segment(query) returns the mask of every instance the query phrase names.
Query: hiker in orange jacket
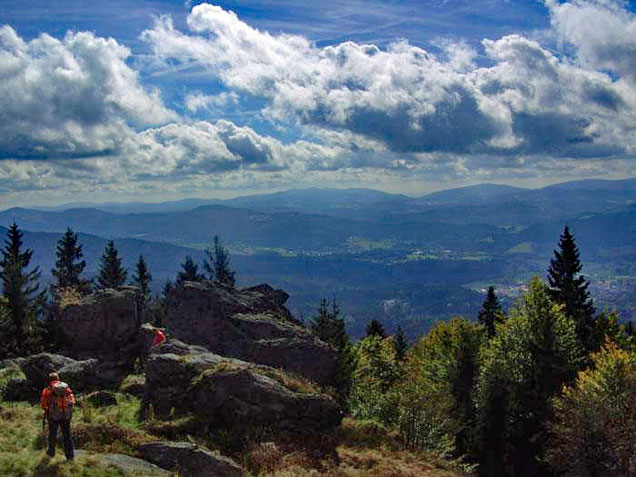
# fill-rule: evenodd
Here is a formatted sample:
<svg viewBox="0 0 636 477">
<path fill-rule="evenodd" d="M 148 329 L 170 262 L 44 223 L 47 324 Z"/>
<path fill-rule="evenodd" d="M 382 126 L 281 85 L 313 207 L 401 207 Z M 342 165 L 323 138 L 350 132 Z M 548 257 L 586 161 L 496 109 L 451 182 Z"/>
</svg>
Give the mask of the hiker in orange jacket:
<svg viewBox="0 0 636 477">
<path fill-rule="evenodd" d="M 45 413 L 45 419 L 48 420 L 49 428 L 49 434 L 47 454 L 52 458 L 55 454 L 56 443 L 58 430 L 61 427 L 64 442 L 64 449 L 67 460 L 73 460 L 74 456 L 74 452 L 71 437 L 70 425 L 75 398 L 69 386 L 65 383 L 61 381 L 57 373 L 53 372 L 48 375 L 49 380 L 49 384 L 43 391 L 41 395 L 41 406 Z"/>
</svg>

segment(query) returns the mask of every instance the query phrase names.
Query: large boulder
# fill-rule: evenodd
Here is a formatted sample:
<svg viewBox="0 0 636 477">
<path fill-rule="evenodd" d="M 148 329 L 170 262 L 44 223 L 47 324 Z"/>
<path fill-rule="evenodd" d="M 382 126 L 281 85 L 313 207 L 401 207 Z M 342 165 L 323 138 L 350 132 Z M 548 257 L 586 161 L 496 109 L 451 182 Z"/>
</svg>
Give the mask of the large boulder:
<svg viewBox="0 0 636 477">
<path fill-rule="evenodd" d="M 333 398 L 316 390 L 312 385 L 274 368 L 222 357 L 213 353 L 198 353 L 186 355 L 166 354 L 151 354 L 146 365 L 146 397 L 157 415 L 166 417 L 172 413 L 194 415 L 203 428 L 207 426 L 247 431 L 255 426 L 265 426 L 272 429 L 297 434 L 332 433 L 342 420 L 342 413 Z"/>
<path fill-rule="evenodd" d="M 248 474 L 230 458 L 215 454 L 188 442 L 151 442 L 140 446 L 138 450 L 140 457 L 164 469 L 180 472 L 191 477 L 240 477 Z"/>
<path fill-rule="evenodd" d="M 96 358 L 118 364 L 122 367 L 130 367 L 134 358 L 139 355 L 139 329 L 141 325 L 138 306 L 139 292 L 136 287 L 121 287 L 117 289 L 105 289 L 81 298 L 78 303 L 67 305 L 60 313 L 59 323 L 62 336 L 66 344 L 65 354 L 77 359 Z"/>
<path fill-rule="evenodd" d="M 186 282 L 177 288 L 167 302 L 166 324 L 169 328 L 172 336 L 190 343 L 203 346 L 215 353 L 261 364 L 283 368 L 303 375 L 319 383 L 328 383 L 336 372 L 337 358 L 334 349 L 314 337 L 294 319 L 284 305 L 288 297 L 286 293 L 266 285 L 239 290 L 209 282 Z"/>
<path fill-rule="evenodd" d="M 65 356 L 48 353 L 41 353 L 23 358 L 18 362 L 21 370 L 24 374 L 25 378 L 17 380 L 7 387 L 14 390 L 4 394 L 7 400 L 34 400 L 38 398 L 42 390 L 48 383 L 48 376 L 50 372 L 57 371 L 62 380 L 68 383 L 74 392 L 83 392 L 115 387 L 122 377 L 120 368 L 109 363 L 104 363 L 94 358 L 80 361 Z"/>
<path fill-rule="evenodd" d="M 48 375 L 52 372 L 60 372 L 64 367 L 76 363 L 75 359 L 60 355 L 48 353 L 42 353 L 29 356 L 22 361 L 20 366 L 28 382 L 37 387 L 47 386 L 48 381 Z"/>
</svg>

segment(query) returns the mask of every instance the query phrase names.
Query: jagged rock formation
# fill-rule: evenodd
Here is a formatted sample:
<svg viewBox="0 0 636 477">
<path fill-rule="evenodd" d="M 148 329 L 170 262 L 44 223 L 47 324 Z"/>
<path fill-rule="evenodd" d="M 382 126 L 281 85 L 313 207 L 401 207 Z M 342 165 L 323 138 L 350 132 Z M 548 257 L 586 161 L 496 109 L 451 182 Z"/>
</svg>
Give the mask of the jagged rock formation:
<svg viewBox="0 0 636 477">
<path fill-rule="evenodd" d="M 164 469 L 175 471 L 177 470 L 185 475 L 192 477 L 241 477 L 248 474 L 230 458 L 215 454 L 188 442 L 153 442 L 141 445 L 138 449 L 140 456 L 144 459 Z"/>
<path fill-rule="evenodd" d="M 180 414 L 192 414 L 202 426 L 208 425 L 221 428 L 231 428 L 235 431 L 265 424 L 275 430 L 301 434 L 331 432 L 339 425 L 342 415 L 338 406 L 332 398 L 315 390 L 310 383 L 299 381 L 282 371 L 220 356 L 213 353 L 196 352 L 182 355 L 153 353 L 149 358 L 146 368 L 146 397 L 157 415 L 166 416 L 173 412 Z"/>
<path fill-rule="evenodd" d="M 66 344 L 61 354 L 44 353 L 1 363 L 0 367 L 19 368 L 26 377 L 13 380 L 7 388 L 15 399 L 37 399 L 51 371 L 57 371 L 76 393 L 98 392 L 85 397 L 94 406 L 116 405 L 118 396 L 107 389 L 141 395 L 145 411 L 152 409 L 156 417 L 170 421 L 174 415 L 187 417 L 163 433 L 158 425 L 156 434 L 171 439 L 181 439 L 186 434 L 202 436 L 227 435 L 232 447 L 264 439 L 299 439 L 316 449 L 327 447 L 334 453 L 337 429 L 343 417 L 339 404 L 318 385 L 331 384 L 337 369 L 337 355 L 333 348 L 312 336 L 284 307 L 288 294 L 265 285 L 240 290 L 208 282 L 184 282 L 165 301 L 164 323 L 168 331 L 168 341 L 160 346 L 150 347 L 156 329 L 142 324 L 138 310 L 138 292 L 133 286 L 99 291 L 63 308 L 59 314 L 61 334 Z M 192 475 L 247 475 L 231 460 L 184 442 L 158 442 L 139 447 L 139 455 L 165 469 Z M 112 455 L 99 458 L 117 461 L 119 468 L 152 465 L 129 457 Z M 145 362 L 145 376 L 129 375 L 138 356 Z"/>
<path fill-rule="evenodd" d="M 335 373 L 337 365 L 336 355 L 332 348 L 316 339 L 294 319 L 284 305 L 289 296 L 284 292 L 265 285 L 239 290 L 209 282 L 186 282 L 177 288 L 168 301 L 166 323 L 173 336 L 186 342 L 204 346 L 212 352 L 252 362 L 283 368 L 300 374 L 320 383 L 328 383 Z"/>
<path fill-rule="evenodd" d="M 121 367 L 130 367 L 133 361 L 139 354 L 139 329 L 142 322 L 138 312 L 138 289 L 134 287 L 122 287 L 117 289 L 105 289 L 81 298 L 78 303 L 67 305 L 60 313 L 59 322 L 61 334 L 66 344 L 66 348 L 62 354 L 78 359 L 95 358 L 117 364 Z"/>
<path fill-rule="evenodd" d="M 9 400 L 36 400 L 48 382 L 48 374 L 53 371 L 58 372 L 62 380 L 67 381 L 75 392 L 82 392 L 114 387 L 121 378 L 121 370 L 107 363 L 101 363 L 95 358 L 79 361 L 60 355 L 48 353 L 41 353 L 14 361 L 26 377 L 11 380 L 4 397 Z"/>
</svg>

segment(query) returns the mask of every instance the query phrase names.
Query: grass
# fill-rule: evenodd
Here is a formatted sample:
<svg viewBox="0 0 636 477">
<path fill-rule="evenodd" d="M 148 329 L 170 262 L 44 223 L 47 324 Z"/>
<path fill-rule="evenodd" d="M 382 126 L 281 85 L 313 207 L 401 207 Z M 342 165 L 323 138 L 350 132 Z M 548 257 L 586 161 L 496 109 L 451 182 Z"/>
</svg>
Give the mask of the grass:
<svg viewBox="0 0 636 477">
<path fill-rule="evenodd" d="M 188 440 L 210 449 L 223 447 L 210 436 L 191 437 L 191 433 L 200 428 L 200 424 L 190 417 L 161 421 L 152 418 L 144 423 L 139 420 L 141 403 L 138 397 L 117 392 L 118 405 L 105 407 L 86 405 L 76 410 L 72 427 L 75 447 L 85 451 L 78 454 L 74 462 L 67 462 L 59 445 L 56 457 L 50 460 L 44 453 L 45 440 L 42 431 L 41 411 L 37 405 L 21 402 L 16 403 L 0 402 L 0 475 L 8 477 L 69 477 L 73 476 L 100 477 L 144 475 L 125 473 L 101 460 L 100 455 L 110 453 L 136 456 L 136 450 L 140 443 L 159 440 Z M 281 438 L 275 442 L 257 442 L 272 439 L 254 435 L 255 441 L 229 454 L 253 475 L 280 477 L 298 477 L 321 476 L 343 477 L 374 476 L 378 477 L 407 476 L 456 477 L 462 474 L 461 464 L 448 462 L 432 452 L 410 452 L 403 449 L 397 435 L 376 422 L 345 419 L 340 427 L 338 437 L 316 436 L 315 442 Z M 320 392 L 312 383 L 271 368 L 253 366 L 292 389 L 296 387 L 304 392 Z M 221 364 L 223 370 L 230 371 L 240 369 L 230 362 Z M 15 378 L 16 370 L 0 374 L 0 386 L 9 374 Z M 334 448 L 339 456 L 339 463 L 335 459 Z M 219 434 L 215 438 L 222 440 L 223 436 Z"/>
<path fill-rule="evenodd" d="M 253 364 L 246 365 L 242 363 L 237 363 L 229 360 L 224 361 L 200 374 L 197 380 L 219 373 L 238 373 L 244 370 L 251 371 L 266 376 L 291 390 L 296 393 L 317 394 L 325 393 L 321 388 L 312 382 L 298 375 L 275 368 Z"/>
<path fill-rule="evenodd" d="M 1 399 L 8 384 L 12 379 L 16 379 L 25 378 L 24 374 L 19 367 L 8 367 L 0 370 L 0 399 Z"/>
<path fill-rule="evenodd" d="M 359 421 L 345 418 L 341 426 L 340 444 L 337 448 L 339 463 L 335 462 L 332 455 L 316 455 L 314 451 L 301 450 L 297 447 L 270 442 L 252 445 L 241 457 L 239 462 L 254 475 L 277 477 L 307 477 L 320 476 L 343 477 L 361 477 L 365 476 L 386 477 L 410 476 L 455 477 L 465 474 L 458 464 L 445 461 L 439 456 L 431 452 L 411 452 L 403 450 L 395 433 L 389 431 L 381 425 L 372 421 Z"/>
<path fill-rule="evenodd" d="M 138 398 L 118 393 L 118 406 L 99 408 L 86 405 L 82 411 L 78 408 L 73 419 L 72 431 L 75 446 L 90 452 L 77 457 L 74 462 L 67 462 L 59 445 L 56 457 L 51 460 L 44 452 L 45 442 L 42 426 L 42 412 L 38 406 L 23 402 L 0 402 L 0 475 L 7 476 L 69 477 L 73 476 L 102 477 L 125 475 L 118 469 L 103 463 L 93 453 L 118 453 L 134 455 L 137 445 L 157 438 L 141 429 L 137 418 L 140 405 Z"/>
<path fill-rule="evenodd" d="M 123 393 L 135 394 L 136 390 L 145 384 L 145 376 L 142 374 L 132 374 L 125 377 L 122 381 L 119 386 L 119 391 Z"/>
</svg>

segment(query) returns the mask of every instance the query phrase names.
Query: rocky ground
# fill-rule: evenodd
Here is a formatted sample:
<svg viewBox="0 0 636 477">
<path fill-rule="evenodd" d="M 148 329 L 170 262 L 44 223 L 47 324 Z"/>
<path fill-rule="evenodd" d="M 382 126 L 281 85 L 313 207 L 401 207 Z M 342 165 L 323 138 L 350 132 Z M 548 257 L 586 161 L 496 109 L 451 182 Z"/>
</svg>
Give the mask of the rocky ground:
<svg viewBox="0 0 636 477">
<path fill-rule="evenodd" d="M 396 437 L 374 424 L 346 420 L 329 386 L 337 367 L 334 349 L 314 338 L 285 308 L 286 293 L 264 285 L 239 291 L 210 283 L 185 283 L 167 298 L 162 318 L 170 338 L 166 344 L 151 348 L 151 334 L 134 288 L 100 291 L 64 307 L 60 314 L 62 349 L 55 353 L 46 353 L 0 362 L 0 416 L 3 424 L 0 433 L 0 475 L 132 475 L 227 476 L 270 475 L 454 475 L 448 464 L 426 455 L 403 452 Z M 48 373 L 56 369 L 79 397 L 73 424 L 73 439 L 79 451 L 75 463 L 66 463 L 61 455 L 51 460 L 43 454 L 44 440 L 37 400 Z"/>
</svg>

